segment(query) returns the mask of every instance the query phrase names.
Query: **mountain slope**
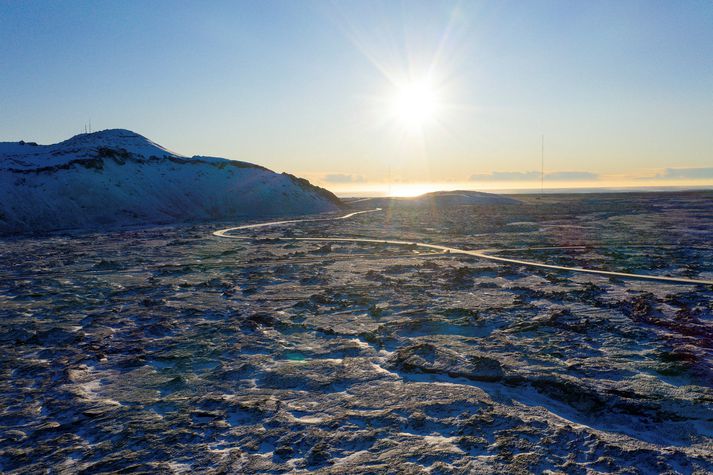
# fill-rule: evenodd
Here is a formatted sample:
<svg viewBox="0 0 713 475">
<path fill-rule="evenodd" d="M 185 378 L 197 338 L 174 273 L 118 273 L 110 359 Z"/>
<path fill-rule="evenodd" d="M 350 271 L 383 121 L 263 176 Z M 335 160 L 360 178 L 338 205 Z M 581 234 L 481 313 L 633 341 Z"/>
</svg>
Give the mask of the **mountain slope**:
<svg viewBox="0 0 713 475">
<path fill-rule="evenodd" d="M 279 174 L 257 165 L 220 158 L 199 156 L 185 157 L 170 151 L 136 133 L 121 128 L 88 134 L 81 134 L 55 145 L 40 145 L 22 142 L 0 142 L 0 233 L 40 232 L 49 230 L 112 225 L 218 220 L 269 215 L 285 215 L 306 214 L 335 210 L 342 204 L 330 191 L 312 185 L 307 181 L 285 173 Z"/>
</svg>

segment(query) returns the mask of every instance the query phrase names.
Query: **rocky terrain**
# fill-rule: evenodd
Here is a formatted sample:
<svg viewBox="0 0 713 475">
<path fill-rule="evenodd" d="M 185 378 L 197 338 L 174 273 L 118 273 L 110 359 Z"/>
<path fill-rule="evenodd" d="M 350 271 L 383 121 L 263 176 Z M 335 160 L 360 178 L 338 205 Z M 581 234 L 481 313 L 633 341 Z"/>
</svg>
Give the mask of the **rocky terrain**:
<svg viewBox="0 0 713 475">
<path fill-rule="evenodd" d="M 253 239 L 238 241 L 211 236 L 212 231 L 230 224 L 178 225 L 95 233 L 0 239 L 0 471 L 4 473 L 414 473 L 713 473 L 713 288 L 701 285 L 679 285 L 549 271 L 383 244 L 299 242 L 275 238 L 318 236 L 361 236 L 424 241 L 466 248 L 515 249 L 501 254 L 548 262 L 710 279 L 713 274 L 713 193 L 520 196 L 520 206 L 394 207 L 340 221 L 321 221 L 250 231 Z M 516 251 L 525 247 L 574 245 L 587 248 Z"/>
<path fill-rule="evenodd" d="M 61 229 L 99 229 L 140 224 L 197 222 L 263 216 L 278 216 L 324 212 L 339 209 L 341 201 L 329 191 L 312 185 L 308 181 L 286 173 L 279 174 L 255 164 L 221 158 L 200 156 L 187 157 L 168 150 L 140 135 L 128 130 L 114 129 L 79 135 L 57 144 L 45 145 L 23 142 L 0 142 L 0 234 L 29 234 Z"/>
</svg>

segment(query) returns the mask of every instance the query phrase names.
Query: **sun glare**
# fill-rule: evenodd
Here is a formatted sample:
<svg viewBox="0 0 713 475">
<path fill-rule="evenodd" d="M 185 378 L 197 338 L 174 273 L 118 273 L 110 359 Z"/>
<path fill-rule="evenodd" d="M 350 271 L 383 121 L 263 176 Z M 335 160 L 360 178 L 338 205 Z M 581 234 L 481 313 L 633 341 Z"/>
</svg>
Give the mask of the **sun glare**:
<svg viewBox="0 0 713 475">
<path fill-rule="evenodd" d="M 408 129 L 417 130 L 435 119 L 438 107 L 438 98 L 435 89 L 430 85 L 428 81 L 420 81 L 416 82 L 411 82 L 398 88 L 393 99 L 393 114 L 396 120 Z"/>
<path fill-rule="evenodd" d="M 402 184 L 394 185 L 390 190 L 387 196 L 394 197 L 412 197 L 419 196 L 423 194 L 439 190 L 438 185 L 423 183 L 413 183 L 411 184 Z"/>
</svg>

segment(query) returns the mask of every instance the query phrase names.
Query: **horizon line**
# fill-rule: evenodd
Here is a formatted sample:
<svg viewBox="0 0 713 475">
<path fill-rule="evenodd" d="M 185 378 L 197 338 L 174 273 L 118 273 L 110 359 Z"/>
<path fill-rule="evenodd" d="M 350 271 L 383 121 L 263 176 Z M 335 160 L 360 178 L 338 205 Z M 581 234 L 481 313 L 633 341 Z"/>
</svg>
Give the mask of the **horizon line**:
<svg viewBox="0 0 713 475">
<path fill-rule="evenodd" d="M 497 194 L 510 194 L 525 195 L 574 193 L 579 194 L 593 193 L 644 192 L 652 193 L 661 192 L 711 191 L 713 191 L 713 183 L 700 185 L 630 185 L 594 186 L 578 186 L 546 187 L 542 189 L 538 187 L 516 188 L 480 188 L 460 186 L 456 187 L 448 186 L 444 182 L 443 187 L 438 187 L 436 183 L 428 187 L 421 184 L 414 184 L 412 189 L 393 190 L 391 194 L 383 190 L 373 189 L 355 189 L 344 191 L 330 189 L 330 191 L 340 198 L 386 198 L 413 197 L 433 192 L 444 191 L 472 191 Z"/>
</svg>

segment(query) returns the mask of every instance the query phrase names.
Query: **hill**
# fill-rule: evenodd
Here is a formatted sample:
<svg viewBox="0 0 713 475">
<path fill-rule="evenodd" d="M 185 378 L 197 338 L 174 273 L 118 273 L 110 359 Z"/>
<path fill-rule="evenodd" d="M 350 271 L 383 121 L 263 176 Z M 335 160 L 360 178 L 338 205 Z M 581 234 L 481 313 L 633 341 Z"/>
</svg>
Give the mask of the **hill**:
<svg viewBox="0 0 713 475">
<path fill-rule="evenodd" d="M 439 191 L 427 193 L 413 197 L 386 197 L 363 199 L 357 201 L 361 207 L 368 206 L 391 207 L 395 206 L 408 207 L 415 207 L 426 206 L 438 208 L 471 205 L 487 205 L 520 204 L 518 200 L 497 194 L 465 190 L 456 190 L 454 191 Z"/>
<path fill-rule="evenodd" d="M 338 209 L 342 202 L 329 191 L 287 173 L 278 174 L 259 165 L 221 158 L 201 156 L 186 157 L 171 151 L 134 132 L 122 128 L 78 135 L 54 145 L 40 145 L 29 142 L 0 142 L 0 234 L 41 232 L 61 229 L 156 223 L 193 222 L 267 216 L 310 214 Z"/>
</svg>

